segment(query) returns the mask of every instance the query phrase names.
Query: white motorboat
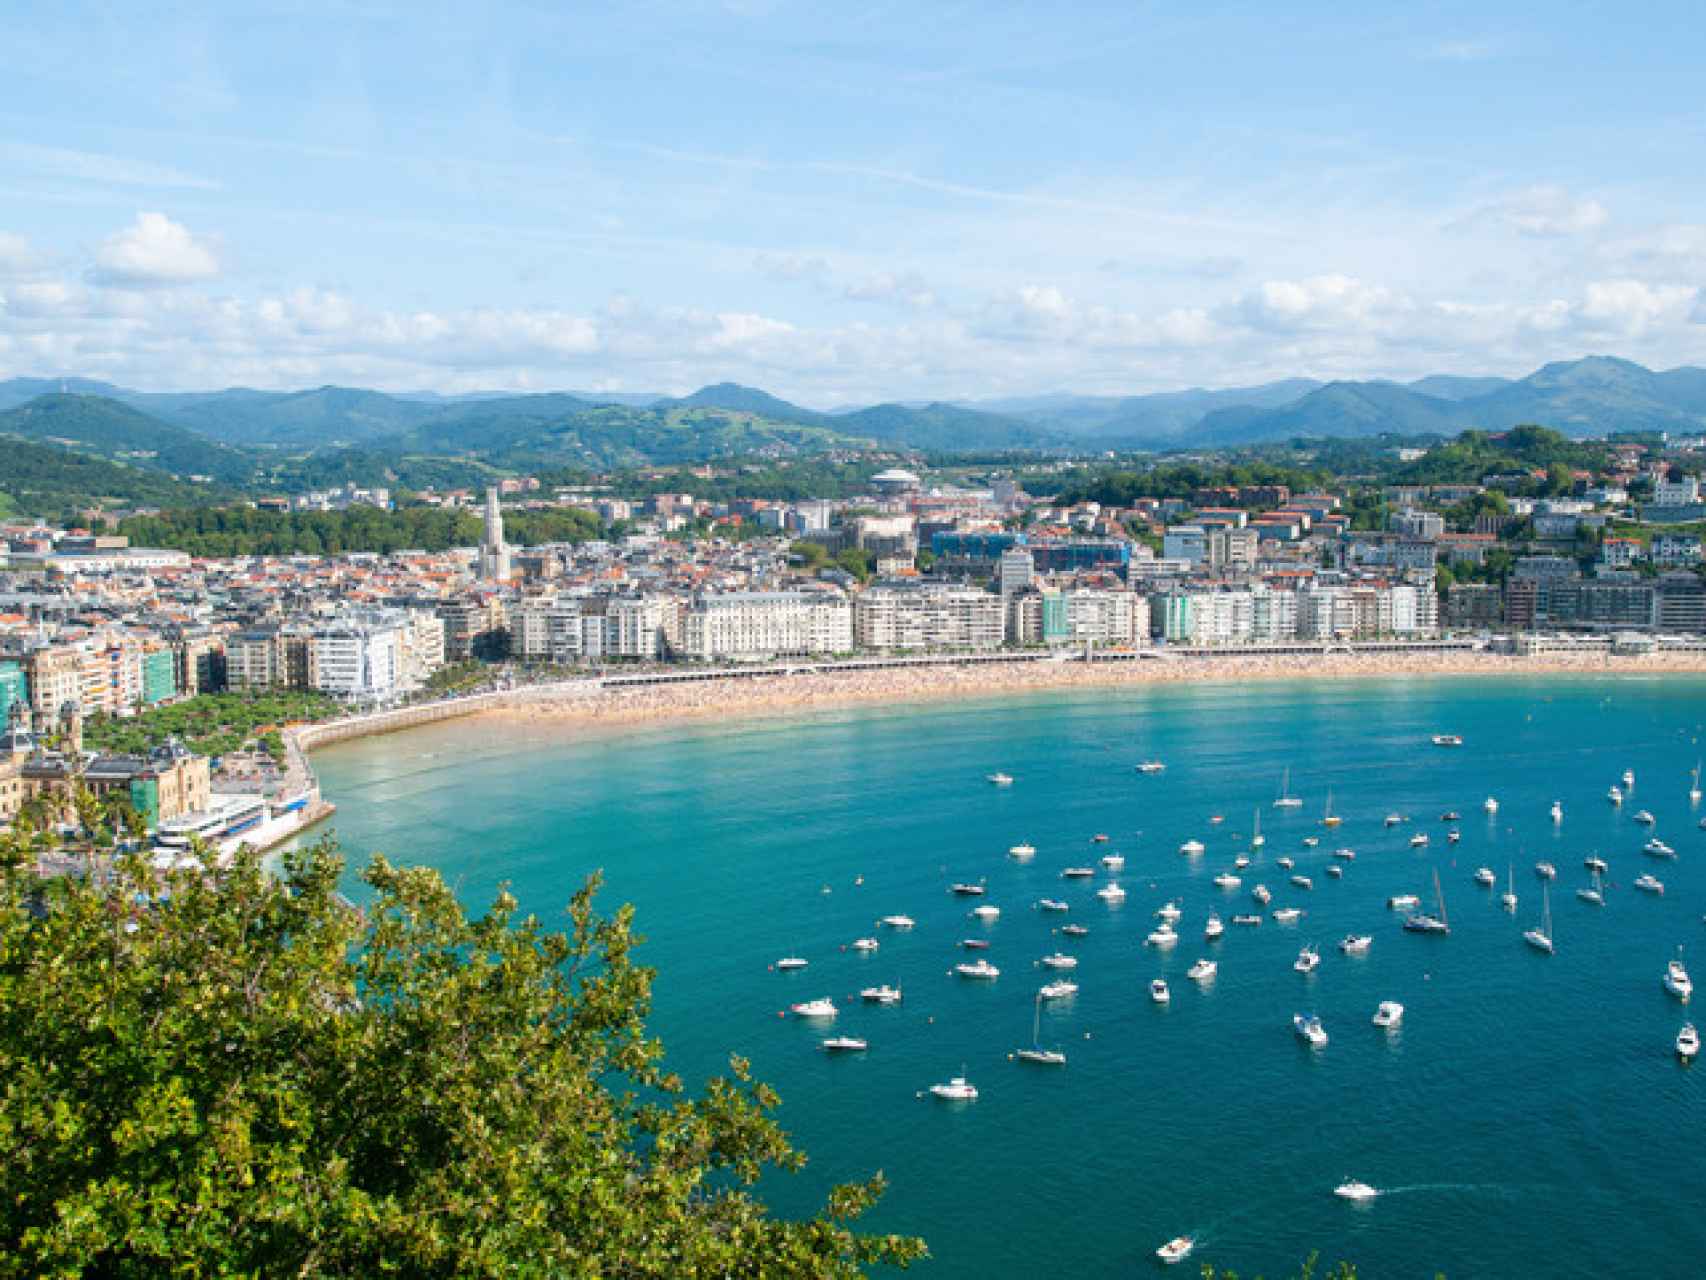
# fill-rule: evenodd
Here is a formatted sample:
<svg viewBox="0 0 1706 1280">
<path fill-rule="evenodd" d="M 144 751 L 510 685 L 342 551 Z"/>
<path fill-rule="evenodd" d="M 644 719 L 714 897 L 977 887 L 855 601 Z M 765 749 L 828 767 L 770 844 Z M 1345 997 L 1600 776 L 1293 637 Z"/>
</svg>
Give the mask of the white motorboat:
<svg viewBox="0 0 1706 1280">
<path fill-rule="evenodd" d="M 833 1018 L 837 1016 L 838 1010 L 832 998 L 824 997 L 790 1005 L 790 1012 L 799 1017 L 812 1019 Z"/>
<path fill-rule="evenodd" d="M 1556 867 L 1551 863 L 1546 861 L 1536 862 L 1534 870 L 1538 878 L 1544 880 L 1552 880 L 1556 878 Z"/>
<path fill-rule="evenodd" d="M 1173 947 L 1178 942 L 1178 936 L 1176 932 L 1170 925 L 1162 924 L 1148 934 L 1145 939 L 1145 945 L 1164 949 Z"/>
<path fill-rule="evenodd" d="M 1264 906 L 1268 904 L 1271 900 L 1272 895 L 1265 885 L 1257 884 L 1253 889 L 1251 893 L 1252 898 L 1258 903 Z"/>
<path fill-rule="evenodd" d="M 1702 792 L 1700 784 L 1701 764 L 1698 760 L 1696 765 L 1691 774 L 1691 785 L 1688 794 L 1688 798 L 1692 804 L 1698 804 L 1702 797 Z"/>
<path fill-rule="evenodd" d="M 1307 974 L 1312 972 L 1319 966 L 1320 960 L 1319 952 L 1313 947 L 1307 945 L 1301 949 L 1293 966 L 1294 970 L 1300 973 Z"/>
<path fill-rule="evenodd" d="M 1213 877 L 1213 883 L 1218 887 L 1224 890 L 1235 890 L 1241 886 L 1241 878 L 1228 872 L 1223 872 Z"/>
<path fill-rule="evenodd" d="M 1250 844 L 1251 851 L 1262 849 L 1267 840 L 1260 831 L 1260 810 L 1254 812 L 1253 825 L 1253 833 Z"/>
<path fill-rule="evenodd" d="M 1194 839 L 1190 839 L 1179 845 L 1179 853 L 1185 856 L 1200 856 L 1204 851 L 1205 847 L 1201 841 Z"/>
<path fill-rule="evenodd" d="M 1183 913 L 1177 902 L 1170 901 L 1157 908 L 1153 915 L 1157 918 L 1163 920 L 1170 924 L 1176 923 Z"/>
<path fill-rule="evenodd" d="M 1419 907 L 1420 899 L 1417 895 L 1403 894 L 1389 897 L 1387 905 L 1390 910 L 1407 910 Z"/>
<path fill-rule="evenodd" d="M 1246 854 L 1238 854 L 1234 860 L 1234 869 L 1240 871 L 1247 868 L 1251 865 L 1252 859 Z"/>
<path fill-rule="evenodd" d="M 1354 861 L 1356 857 L 1355 851 L 1348 847 L 1341 847 L 1332 851 L 1332 858 L 1342 861 Z"/>
<path fill-rule="evenodd" d="M 1455 829 L 1448 832 L 1447 838 L 1449 843 L 1454 845 L 1460 842 L 1462 837 L 1462 833 Z"/>
<path fill-rule="evenodd" d="M 1063 901 L 1050 898 L 1043 898 L 1037 904 L 1038 909 L 1045 912 L 1052 912 L 1056 913 L 1069 911 L 1069 904 Z"/>
<path fill-rule="evenodd" d="M 1223 937 L 1225 926 L 1216 913 L 1210 913 L 1205 924 L 1205 939 L 1212 941 Z"/>
<path fill-rule="evenodd" d="M 1344 873 L 1342 867 L 1337 864 L 1329 864 L 1325 869 L 1325 873 L 1328 877 L 1336 879 L 1342 878 Z"/>
<path fill-rule="evenodd" d="M 1044 985 L 1039 990 L 1038 994 L 1040 999 L 1048 1000 L 1063 999 L 1075 995 L 1078 991 L 1077 983 L 1067 980 L 1057 980 Z"/>
<path fill-rule="evenodd" d="M 1643 852 L 1654 857 L 1669 859 L 1673 859 L 1677 856 L 1674 848 L 1658 838 L 1654 837 L 1645 842 L 1643 846 Z"/>
<path fill-rule="evenodd" d="M 971 950 L 987 950 L 990 946 L 990 942 L 986 939 L 962 939 L 958 944 L 962 949 Z"/>
<path fill-rule="evenodd" d="M 1483 866 L 1474 871 L 1473 878 L 1478 885 L 1490 888 L 1496 886 L 1496 874 L 1489 868 Z"/>
<path fill-rule="evenodd" d="M 975 1101 L 978 1097 L 978 1090 L 963 1076 L 956 1076 L 945 1082 L 931 1085 L 929 1091 L 936 1098 L 947 1101 Z"/>
<path fill-rule="evenodd" d="M 992 980 L 999 977 L 1000 969 L 990 962 L 981 958 L 975 961 L 958 963 L 954 968 L 954 972 L 962 978 L 984 980 Z"/>
<path fill-rule="evenodd" d="M 854 940 L 850 948 L 856 952 L 867 953 L 878 951 L 880 945 L 879 941 L 872 937 L 862 937 Z"/>
<path fill-rule="evenodd" d="M 1001 913 L 999 907 L 985 904 L 975 908 L 968 914 L 982 921 L 988 922 L 998 919 Z"/>
<path fill-rule="evenodd" d="M 1290 794 L 1289 789 L 1289 766 L 1283 771 L 1280 794 L 1273 803 L 1273 807 L 1280 809 L 1294 809 L 1302 807 L 1302 800 Z"/>
<path fill-rule="evenodd" d="M 983 896 L 986 892 L 986 887 L 983 883 L 957 882 L 950 886 L 949 893 L 960 896 Z"/>
<path fill-rule="evenodd" d="M 1388 829 L 1393 827 L 1402 823 L 1403 819 L 1400 814 L 1394 812 L 1387 814 L 1384 820 L 1384 824 Z"/>
<path fill-rule="evenodd" d="M 1123 902 L 1128 894 L 1119 884 L 1108 884 L 1097 890 L 1096 896 L 1110 904 Z"/>
<path fill-rule="evenodd" d="M 1157 759 L 1150 759 L 1139 763 L 1136 767 L 1136 771 L 1142 774 L 1149 775 L 1158 774 L 1165 771 L 1165 763 Z"/>
<path fill-rule="evenodd" d="M 1359 955 L 1368 953 L 1372 943 L 1372 935 L 1349 935 L 1339 943 L 1341 952 L 1347 955 Z"/>
<path fill-rule="evenodd" d="M 1288 871 L 1295 867 L 1295 860 L 1288 856 L 1282 856 L 1276 859 L 1276 865 L 1281 868 Z"/>
<path fill-rule="evenodd" d="M 1036 848 L 1028 843 L 1022 843 L 1011 847 L 1008 851 L 1009 856 L 1017 860 L 1023 861 L 1035 858 Z"/>
<path fill-rule="evenodd" d="M 1685 1023 L 1679 1032 L 1675 1042 L 1675 1050 L 1679 1058 L 1685 1063 L 1693 1060 L 1700 1051 L 1700 1037 L 1692 1023 Z"/>
<path fill-rule="evenodd" d="M 1181 1236 L 1171 1240 L 1157 1249 L 1156 1256 L 1165 1265 L 1174 1265 L 1189 1257 L 1195 1246 L 1194 1238 L 1187 1236 Z"/>
<path fill-rule="evenodd" d="M 1401 1003 L 1394 1001 L 1384 1001 L 1379 1004 L 1372 1020 L 1374 1025 L 1384 1028 L 1392 1028 L 1398 1026 L 1403 1020 L 1405 1009 Z"/>
<path fill-rule="evenodd" d="M 1690 977 L 1680 959 L 1673 959 L 1668 964 L 1666 972 L 1662 981 L 1667 991 L 1680 1000 L 1686 1003 L 1690 1000 L 1692 993 L 1692 985 Z"/>
<path fill-rule="evenodd" d="M 1608 789 L 1607 796 L 1608 802 L 1614 806 L 1621 806 L 1624 799 L 1623 791 L 1615 784 Z"/>
<path fill-rule="evenodd" d="M 1302 909 L 1297 907 L 1283 907 L 1274 910 L 1272 914 L 1275 921 L 1284 924 L 1295 923 L 1303 914 Z"/>
<path fill-rule="evenodd" d="M 1312 890 L 1313 886 L 1312 880 L 1308 876 L 1301 874 L 1295 874 L 1290 877 L 1290 883 L 1297 888 L 1305 890 Z"/>
<path fill-rule="evenodd" d="M 897 930 L 910 930 L 915 926 L 915 922 L 911 917 L 899 914 L 882 917 L 879 921 L 881 925 Z"/>
<path fill-rule="evenodd" d="M 1425 833 L 1418 832 L 1411 837 L 1409 843 L 1410 847 L 1422 847 L 1428 845 L 1430 841 L 1429 836 Z"/>
<path fill-rule="evenodd" d="M 1001 787 L 1011 786 L 1014 781 L 1013 777 L 1003 772 L 996 772 L 985 776 L 990 784 Z"/>
<path fill-rule="evenodd" d="M 1324 1047 L 1328 1042 L 1328 1037 L 1320 1018 L 1315 1015 L 1307 1015 L 1299 1013 L 1294 1015 L 1294 1029 L 1298 1037 L 1314 1047 Z"/>
<path fill-rule="evenodd" d="M 1493 796 L 1488 796 L 1484 801 L 1482 806 L 1485 813 L 1489 815 L 1497 814 L 1499 807 L 1498 801 Z"/>
<path fill-rule="evenodd" d="M 1626 769 L 1622 776 L 1622 781 L 1625 791 L 1629 791 L 1633 789 L 1635 785 L 1635 776 L 1632 769 Z"/>
<path fill-rule="evenodd" d="M 1078 866 L 1071 866 L 1062 870 L 1061 875 L 1062 879 L 1078 879 L 1093 878 L 1095 874 L 1094 867 Z"/>
<path fill-rule="evenodd" d="M 1076 968 L 1079 962 L 1077 957 L 1059 952 L 1042 957 L 1039 963 L 1043 966 L 1051 969 L 1068 970 Z"/>
<path fill-rule="evenodd" d="M 1320 837 L 1313 835 L 1303 837 L 1302 842 L 1303 846 L 1309 848 L 1314 848 L 1318 846 L 1320 842 Z"/>
<path fill-rule="evenodd" d="M 775 962 L 774 967 L 777 971 L 795 971 L 805 969 L 809 963 L 806 959 L 796 956 L 786 956 Z"/>
<path fill-rule="evenodd" d="M 1218 967 L 1217 962 L 1204 958 L 1194 963 L 1187 972 L 1187 977 L 1192 980 L 1200 982 L 1210 980 L 1216 976 Z"/>
<path fill-rule="evenodd" d="M 1340 1198 L 1357 1202 L 1372 1200 L 1380 1195 L 1379 1190 L 1366 1183 L 1355 1180 L 1349 1180 L 1338 1185 L 1333 1193 Z"/>
<path fill-rule="evenodd" d="M 1549 955 L 1554 953 L 1554 944 L 1552 934 L 1552 924 L 1549 906 L 1549 885 L 1543 882 L 1543 909 L 1540 923 L 1535 927 L 1525 931 L 1523 937 L 1528 945 Z"/>
<path fill-rule="evenodd" d="M 1518 897 L 1514 890 L 1514 865 L 1507 863 L 1507 890 L 1501 897 L 1501 904 L 1507 912 L 1514 912 L 1518 905 Z"/>
<path fill-rule="evenodd" d="M 1551 806 L 1549 812 L 1551 820 L 1554 824 L 1561 824 L 1563 817 L 1563 811 L 1561 802 L 1555 800 Z"/>
<path fill-rule="evenodd" d="M 1633 821 L 1642 825 L 1651 826 L 1656 823 L 1656 819 L 1653 814 L 1649 811 L 1643 809 L 1636 812 L 1633 816 Z"/>
<path fill-rule="evenodd" d="M 1232 925 L 1253 927 L 1260 926 L 1263 922 L 1264 917 L 1256 914 L 1241 914 L 1232 916 Z"/>
<path fill-rule="evenodd" d="M 1463 745 L 1463 738 L 1455 734 L 1436 734 L 1431 736 L 1433 745 L 1444 747 L 1455 747 Z"/>
<path fill-rule="evenodd" d="M 1075 937 L 1080 937 L 1087 936 L 1089 931 L 1087 927 L 1079 924 L 1069 924 L 1061 927 L 1060 932 L 1066 936 Z"/>
<path fill-rule="evenodd" d="M 896 1004 L 902 1002 L 902 989 L 897 986 L 885 985 L 865 988 L 861 992 L 861 999 L 867 1002 L 888 1005 Z"/>
<path fill-rule="evenodd" d="M 1664 883 L 1650 874 L 1644 874 L 1633 880 L 1633 887 L 1638 890 L 1660 896 L 1664 895 L 1665 889 Z"/>
<path fill-rule="evenodd" d="M 1605 860 L 1595 855 L 1588 855 L 1584 860 L 1584 868 L 1598 874 L 1603 875 L 1608 869 L 1608 865 Z"/>
<path fill-rule="evenodd" d="M 1101 862 L 1104 867 L 1110 870 L 1117 871 L 1123 869 L 1126 860 L 1122 854 L 1112 853 L 1102 857 Z"/>
<path fill-rule="evenodd" d="M 862 1038 L 850 1036 L 840 1036 L 826 1039 L 822 1041 L 822 1048 L 828 1052 L 862 1052 L 868 1050 L 868 1042 Z"/>
<path fill-rule="evenodd" d="M 1150 997 L 1153 1002 L 1159 1004 L 1168 1004 L 1170 1000 L 1170 991 L 1164 979 L 1156 978 L 1150 982 Z"/>
</svg>

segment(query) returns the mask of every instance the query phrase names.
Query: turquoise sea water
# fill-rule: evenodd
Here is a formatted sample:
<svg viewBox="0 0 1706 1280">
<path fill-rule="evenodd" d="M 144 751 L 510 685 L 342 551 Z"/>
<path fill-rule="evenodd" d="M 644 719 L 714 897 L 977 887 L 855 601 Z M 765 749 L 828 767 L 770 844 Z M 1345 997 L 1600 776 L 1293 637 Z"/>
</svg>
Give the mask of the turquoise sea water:
<svg viewBox="0 0 1706 1280">
<path fill-rule="evenodd" d="M 1697 1275 L 1706 1240 L 1700 1201 L 1706 1062 L 1683 1068 L 1671 1049 L 1686 1012 L 1659 984 L 1678 945 L 1706 985 L 1706 836 L 1686 795 L 1706 724 L 1706 681 L 1609 678 L 1216 685 L 1088 692 L 590 735 L 584 729 L 462 722 L 329 749 L 315 756 L 346 848 L 437 866 L 473 907 L 507 880 L 528 908 L 554 913 L 592 868 L 607 873 L 606 906 L 633 901 L 658 979 L 654 1024 L 683 1076 L 702 1079 L 740 1051 L 783 1095 L 782 1121 L 813 1159 L 806 1174 L 768 1180 L 764 1194 L 783 1210 L 806 1210 L 832 1182 L 885 1170 L 892 1189 L 869 1225 L 928 1237 L 927 1277 L 1129 1274 L 1152 1267 L 1155 1246 L 1182 1232 L 1200 1238 L 1196 1261 L 1283 1275 L 1312 1250 L 1356 1261 L 1366 1276 Z M 1068 1051 L 1066 1068 L 1023 1066 L 1007 1056 L 1030 1039 L 1038 957 L 1061 948 L 1080 956 L 1077 998 L 1044 1010 L 1042 1041 Z M 1217 945 L 1202 942 L 1205 914 L 1255 911 L 1247 890 L 1258 880 L 1307 913 L 1296 926 L 1230 927 Z M 1448 939 L 1403 933 L 1388 896 L 1430 893 L 1438 869 L 1453 929 Z M 1529 951 L 1519 937 L 1539 916 L 1538 859 L 1552 860 L 1555 957 Z M 1255 809 L 1268 842 L 1234 893 L 1210 883 L 1246 847 Z M 825 994 L 846 1003 L 833 1031 L 776 1015 L 789 1004 Z M 1160 954 L 1142 944 L 1156 906 L 1181 901 L 1180 945 Z M 956 1107 L 916 1096 L 963 1065 L 982 1098 Z M 1119 875 L 1063 882 L 1059 871 L 1113 850 L 1128 859 Z M 1576 900 L 1590 852 L 1610 862 L 1603 909 Z M 1331 1042 L 1311 1052 L 1292 1034 L 1294 1012 L 1319 1012 Z M 1673 863 L 1643 857 L 1642 807 L 1681 856 Z M 952 965 L 981 953 L 1002 969 L 992 984 L 949 977 Z M 900 1007 L 860 1006 L 856 991 L 883 981 L 904 986 Z M 868 1054 L 831 1058 L 817 1046 L 835 1032 L 868 1037 Z M 1360 1207 L 1330 1194 L 1348 1176 L 1388 1192 Z M 1401 1031 L 1382 1033 L 1369 1019 L 1383 998 L 1407 1006 Z M 1219 960 L 1218 980 L 1202 989 L 1183 975 L 1200 955 Z M 1369 955 L 1347 959 L 1335 944 L 1350 931 L 1375 936 Z M 1622 811 L 1605 794 L 1626 767 L 1638 782 Z M 1271 808 L 1285 765 L 1302 810 Z M 1315 880 L 1304 892 L 1273 861 L 1285 853 Z M 1358 851 L 1339 881 L 1323 873 L 1339 845 Z M 1304 942 L 1323 950 L 1313 976 L 1291 969 Z M 1119 908 L 1093 896 L 1112 877 L 1130 891 Z M 1508 863 L 1515 866 L 1516 915 L 1499 908 Z M 955 880 L 986 880 L 983 900 L 950 896 Z M 1657 899 L 1629 887 L 1646 870 L 1667 883 Z M 917 919 L 909 934 L 876 929 L 889 912 Z M 992 926 L 968 918 L 978 900 L 1003 908 Z M 1032 909 L 1046 895 L 1071 902 L 1064 918 Z M 1446 844 L 1446 809 L 1461 812 L 1462 843 Z M 1153 976 L 1171 982 L 1170 1007 L 1148 1000 Z M 812 962 L 798 974 L 768 968 L 790 952 Z M 866 933 L 883 944 L 869 957 L 842 948 Z M 1343 827 L 1318 826 L 1328 787 Z M 1039 849 L 1029 865 L 1005 856 L 1022 839 Z M 1498 872 L 1498 891 L 1471 883 L 1480 864 Z M 1431 747 L 1433 732 L 1463 734 L 1461 749 Z M 1078 941 L 1051 932 L 1066 920 L 1090 926 Z M 1153 755 L 1167 772 L 1140 777 L 1132 766 Z M 1209 847 L 1194 861 L 1176 851 L 1191 836 Z M 959 951 L 964 937 L 987 937 L 988 952 Z M 1009 789 L 983 781 L 998 768 L 1016 777 Z"/>
</svg>

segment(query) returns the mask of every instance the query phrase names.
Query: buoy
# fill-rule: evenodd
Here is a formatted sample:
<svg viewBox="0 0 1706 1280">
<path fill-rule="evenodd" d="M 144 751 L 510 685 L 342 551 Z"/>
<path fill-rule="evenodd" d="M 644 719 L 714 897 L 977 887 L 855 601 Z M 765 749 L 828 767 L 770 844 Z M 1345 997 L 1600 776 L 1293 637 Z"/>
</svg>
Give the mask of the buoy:
<svg viewBox="0 0 1706 1280">
<path fill-rule="evenodd" d="M 780 1018 L 786 1017 L 786 1010 L 779 1010 L 776 1015 Z"/>
</svg>

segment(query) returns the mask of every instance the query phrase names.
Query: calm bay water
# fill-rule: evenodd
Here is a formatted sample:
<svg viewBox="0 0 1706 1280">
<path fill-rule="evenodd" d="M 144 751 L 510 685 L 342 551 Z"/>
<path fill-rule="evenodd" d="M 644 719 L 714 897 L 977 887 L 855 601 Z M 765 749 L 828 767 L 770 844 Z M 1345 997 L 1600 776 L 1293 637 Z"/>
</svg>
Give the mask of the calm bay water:
<svg viewBox="0 0 1706 1280">
<path fill-rule="evenodd" d="M 783 1094 L 782 1121 L 813 1159 L 806 1174 L 769 1180 L 763 1193 L 782 1210 L 809 1209 L 831 1183 L 883 1169 L 892 1190 L 867 1225 L 927 1236 L 930 1277 L 1129 1274 L 1174 1234 L 1197 1234 L 1199 1261 L 1282 1275 L 1312 1250 L 1356 1261 L 1366 1276 L 1692 1276 L 1706 1253 L 1706 1221 L 1698 1212 L 1706 1065 L 1680 1067 L 1671 1048 L 1685 1011 L 1659 985 L 1677 945 L 1706 981 L 1706 836 L 1686 795 L 1706 724 L 1706 680 L 1608 678 L 1546 681 L 1430 680 L 1130 689 L 591 735 L 570 727 L 464 722 L 329 749 L 315 756 L 345 847 L 438 867 L 473 908 L 507 881 L 525 905 L 549 917 L 595 867 L 606 872 L 605 908 L 632 901 L 658 978 L 653 1024 L 686 1079 L 704 1078 L 739 1051 Z M 1041 1041 L 1068 1051 L 1065 1069 L 1018 1065 L 1007 1054 L 1030 1040 L 1038 957 L 1061 948 L 1080 956 L 1078 997 L 1045 1009 Z M 1260 880 L 1306 916 L 1201 941 L 1205 914 L 1254 911 L 1247 889 Z M 1437 868 L 1453 928 L 1449 939 L 1404 934 L 1385 900 L 1398 892 L 1430 897 Z M 1539 859 L 1553 861 L 1554 958 L 1531 952 L 1519 939 L 1540 913 Z M 822 995 L 853 997 L 831 1030 L 776 1015 L 790 1003 Z M 1256 809 L 1268 842 L 1234 893 L 1211 883 L 1245 849 Z M 1143 945 L 1156 906 L 1181 901 L 1180 945 L 1161 954 Z M 956 1107 L 916 1096 L 963 1065 L 982 1099 Z M 1576 900 L 1590 852 L 1610 862 L 1604 909 Z M 1307 1051 L 1290 1028 L 1294 1011 L 1319 1012 L 1331 1043 Z M 1643 857 L 1642 807 L 1681 856 L 1673 863 Z M 1125 870 L 1067 883 L 1060 869 L 1122 852 Z M 993 984 L 949 977 L 951 966 L 981 953 L 1002 968 Z M 905 987 L 900 1007 L 861 1007 L 857 990 L 884 981 Z M 835 1032 L 868 1037 L 869 1054 L 830 1058 L 818 1041 Z M 1331 1196 L 1348 1176 L 1388 1191 L 1364 1207 Z M 1368 1021 L 1383 998 L 1406 1005 L 1403 1028 L 1388 1035 Z M 1200 989 L 1184 971 L 1205 954 L 1220 961 L 1218 980 Z M 1323 964 L 1307 978 L 1290 967 L 1302 943 L 1320 944 Z M 1294 888 L 1273 860 L 1287 854 L 1315 881 L 1313 892 Z M 1335 946 L 1350 931 L 1375 935 L 1370 954 L 1348 959 Z M 1628 767 L 1638 786 L 1620 812 L 1605 791 Z M 1302 810 L 1271 808 L 1285 766 Z M 1324 875 L 1332 848 L 1357 850 L 1341 881 Z M 1513 917 L 1497 903 L 1510 864 L 1521 901 Z M 1170 1007 L 1152 1005 L 1146 984 L 1161 975 L 1173 986 Z M 955 880 L 987 880 L 986 899 L 951 897 Z M 1112 877 L 1130 892 L 1119 908 L 1093 896 Z M 1662 898 L 1629 887 L 1646 870 L 1666 881 Z M 890 912 L 918 920 L 909 934 L 874 928 Z M 1003 908 L 992 926 L 968 918 L 977 900 Z M 1446 844 L 1445 809 L 1461 812 L 1462 843 Z M 786 953 L 812 961 L 800 974 L 769 970 Z M 869 957 L 842 948 L 874 932 L 883 946 Z M 1032 909 L 1046 895 L 1072 903 L 1066 917 Z M 1318 826 L 1328 787 L 1343 827 Z M 1498 892 L 1471 883 L 1479 864 L 1498 872 Z M 1464 735 L 1460 750 L 1428 745 L 1435 731 Z M 1039 849 L 1029 865 L 1005 856 L 1022 839 Z M 1052 933 L 1065 920 L 1091 927 L 1078 941 Z M 1166 773 L 1140 777 L 1133 764 L 1154 755 Z M 1194 861 L 1176 851 L 1191 836 L 1209 847 Z M 960 952 L 964 937 L 988 937 L 988 952 Z M 1009 789 L 982 780 L 998 768 L 1017 778 Z"/>
</svg>

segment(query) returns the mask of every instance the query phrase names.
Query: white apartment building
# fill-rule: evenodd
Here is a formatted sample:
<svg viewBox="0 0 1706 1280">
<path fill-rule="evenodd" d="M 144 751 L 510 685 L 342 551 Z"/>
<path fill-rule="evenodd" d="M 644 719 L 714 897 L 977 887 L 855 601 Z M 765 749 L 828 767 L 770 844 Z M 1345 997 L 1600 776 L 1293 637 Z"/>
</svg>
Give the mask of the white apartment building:
<svg viewBox="0 0 1706 1280">
<path fill-rule="evenodd" d="M 1688 476 L 1678 481 L 1663 480 L 1654 483 L 1652 505 L 1663 507 L 1677 507 L 1693 505 L 1701 501 L 1700 480 L 1696 477 Z"/>
<path fill-rule="evenodd" d="M 316 628 L 311 639 L 316 689 L 349 700 L 387 700 L 403 692 L 399 684 L 402 656 L 403 637 L 407 624 L 397 615 L 378 612 L 351 616 Z"/>
<path fill-rule="evenodd" d="M 1128 591 L 1075 590 L 1065 593 L 1064 599 L 1067 627 L 1071 643 L 1129 647 L 1147 643 L 1150 625 L 1149 603 L 1147 597 Z"/>
<path fill-rule="evenodd" d="M 658 659 L 679 642 L 680 604 L 675 599 L 659 596 L 597 596 L 556 597 L 528 600 L 511 611 L 511 651 L 524 660 L 564 664 L 609 657 L 648 660 Z"/>
<path fill-rule="evenodd" d="M 694 597 L 682 619 L 682 650 L 688 657 L 701 660 L 755 660 L 787 655 L 824 655 L 850 652 L 853 647 L 853 609 L 845 597 L 817 592 L 743 592 Z"/>
<path fill-rule="evenodd" d="M 971 588 L 934 584 L 871 588 L 859 596 L 855 605 L 855 638 L 860 649 L 882 652 L 909 650 L 983 650 L 1001 647 L 1005 634 L 1005 607 L 1001 597 Z"/>
</svg>

